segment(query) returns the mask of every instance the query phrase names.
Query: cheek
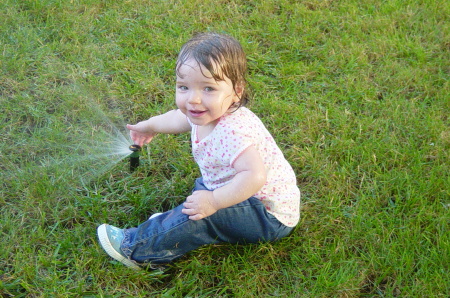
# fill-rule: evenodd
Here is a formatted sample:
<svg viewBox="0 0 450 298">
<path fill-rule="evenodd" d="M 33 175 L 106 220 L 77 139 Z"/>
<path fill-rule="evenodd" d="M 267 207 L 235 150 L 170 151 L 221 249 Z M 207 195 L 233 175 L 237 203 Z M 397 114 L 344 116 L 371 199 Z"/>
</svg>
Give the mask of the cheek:
<svg viewBox="0 0 450 298">
<path fill-rule="evenodd" d="M 177 107 L 180 109 L 184 109 L 185 107 L 184 100 L 183 100 L 181 95 L 177 94 L 176 95 L 175 99 Z"/>
</svg>

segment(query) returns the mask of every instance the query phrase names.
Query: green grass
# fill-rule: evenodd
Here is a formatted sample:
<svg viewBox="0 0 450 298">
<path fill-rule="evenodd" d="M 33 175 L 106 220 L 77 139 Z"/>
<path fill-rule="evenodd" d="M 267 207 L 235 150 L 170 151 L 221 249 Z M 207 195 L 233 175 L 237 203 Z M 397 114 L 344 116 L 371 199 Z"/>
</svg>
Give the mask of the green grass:
<svg viewBox="0 0 450 298">
<path fill-rule="evenodd" d="M 197 1 L 3 0 L 0 5 L 0 183 L 0 223 L 1 239 L 0 262 L 0 296 L 5 297 L 64 297 L 71 296 L 122 297 L 204 297 L 208 296 L 355 297 L 449 297 L 450 141 L 450 77 L 450 6 L 447 1 L 273 1 Z M 179 47 L 195 32 L 209 30 L 227 32 L 240 40 L 248 55 L 253 101 L 249 107 L 265 122 L 294 168 L 302 194 L 302 218 L 294 234 L 276 243 L 243 246 L 219 245 L 200 248 L 174 263 L 165 271 L 133 271 L 107 257 L 97 242 L 96 227 L 104 222 L 124 227 L 136 226 L 154 212 L 168 209 L 181 202 L 199 173 L 190 155 L 189 135 L 159 136 L 145 149 L 142 167 L 130 175 L 125 161 L 115 162 L 99 154 L 107 152 L 115 129 L 174 107 L 174 64 Z"/>
</svg>

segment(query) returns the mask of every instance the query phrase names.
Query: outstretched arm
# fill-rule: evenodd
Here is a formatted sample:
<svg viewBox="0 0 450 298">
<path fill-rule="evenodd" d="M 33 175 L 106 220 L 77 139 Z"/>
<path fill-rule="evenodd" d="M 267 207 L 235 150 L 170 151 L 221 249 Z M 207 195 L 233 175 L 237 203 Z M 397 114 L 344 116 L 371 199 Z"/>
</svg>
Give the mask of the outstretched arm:
<svg viewBox="0 0 450 298">
<path fill-rule="evenodd" d="M 189 215 L 189 219 L 198 220 L 214 214 L 217 210 L 228 207 L 246 200 L 260 190 L 265 183 L 267 178 L 264 164 L 258 151 L 254 146 L 250 146 L 237 158 L 233 165 L 237 173 L 230 183 L 213 191 L 202 190 L 194 192 L 191 196 L 187 197 L 186 201 L 184 205 L 183 213 Z"/>
<path fill-rule="evenodd" d="M 176 134 L 190 131 L 191 127 L 187 120 L 185 115 L 181 111 L 177 109 L 178 110 L 172 110 L 164 114 L 159 115 L 133 125 L 128 124 L 127 127 L 130 131 L 130 136 L 134 143 L 140 146 L 149 143 L 156 134 L 161 133 L 172 134 Z"/>
</svg>

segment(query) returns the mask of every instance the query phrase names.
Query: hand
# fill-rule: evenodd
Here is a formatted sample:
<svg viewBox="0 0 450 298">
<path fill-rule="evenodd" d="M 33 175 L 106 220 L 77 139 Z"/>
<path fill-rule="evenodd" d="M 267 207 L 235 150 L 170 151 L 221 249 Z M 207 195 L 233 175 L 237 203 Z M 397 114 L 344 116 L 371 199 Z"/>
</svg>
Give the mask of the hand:
<svg viewBox="0 0 450 298">
<path fill-rule="evenodd" d="M 155 132 L 149 131 L 145 121 L 141 121 L 135 125 L 126 124 L 128 125 L 126 126 L 130 131 L 130 136 L 134 144 L 138 145 L 142 147 L 144 144 L 148 144 L 156 134 Z"/>
<path fill-rule="evenodd" d="M 189 215 L 189 219 L 194 220 L 199 220 L 207 217 L 213 214 L 219 210 L 215 206 L 215 199 L 212 191 L 202 190 L 193 192 L 191 196 L 187 197 L 186 201 L 183 205 L 185 209 L 182 209 L 182 213 Z"/>
</svg>

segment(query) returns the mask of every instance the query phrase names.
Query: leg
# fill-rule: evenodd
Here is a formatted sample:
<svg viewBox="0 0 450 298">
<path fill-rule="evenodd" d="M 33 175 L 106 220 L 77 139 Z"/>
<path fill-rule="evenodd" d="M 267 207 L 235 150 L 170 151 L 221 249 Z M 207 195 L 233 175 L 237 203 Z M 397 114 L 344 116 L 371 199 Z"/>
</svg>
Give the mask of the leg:
<svg viewBox="0 0 450 298">
<path fill-rule="evenodd" d="M 136 228 L 124 230 L 124 239 L 121 246 L 121 250 L 127 257 L 140 263 L 149 263 L 158 264 L 167 263 L 203 245 L 222 242 L 237 243 L 256 243 L 260 241 L 274 241 L 287 235 L 293 229 L 283 225 L 273 216 L 267 212 L 263 204 L 257 198 L 251 198 L 243 202 L 221 210 L 207 218 L 197 221 L 189 220 L 187 215 L 181 213 L 183 206 L 181 205 L 152 219 L 145 222 Z M 199 178 L 194 190 L 206 189 Z"/>
</svg>

